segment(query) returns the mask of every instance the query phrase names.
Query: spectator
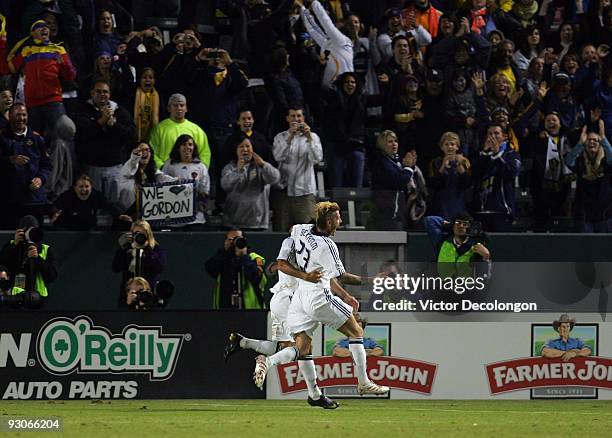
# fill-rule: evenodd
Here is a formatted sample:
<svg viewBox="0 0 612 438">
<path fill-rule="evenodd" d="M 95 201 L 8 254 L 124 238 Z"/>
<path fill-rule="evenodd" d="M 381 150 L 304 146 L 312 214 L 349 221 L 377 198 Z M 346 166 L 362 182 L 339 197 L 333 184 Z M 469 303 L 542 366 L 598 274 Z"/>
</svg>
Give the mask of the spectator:
<svg viewBox="0 0 612 438">
<path fill-rule="evenodd" d="M 55 281 L 58 275 L 56 267 L 56 256 L 51 246 L 43 242 L 43 234 L 38 221 L 34 216 L 26 215 L 19 219 L 14 238 L 5 244 L 0 251 L 0 263 L 8 268 L 9 276 L 13 281 L 13 285 L 24 289 L 28 292 L 37 291 L 43 299 L 48 297 L 48 289 L 50 284 Z"/>
<path fill-rule="evenodd" d="M 119 212 L 116 207 L 109 204 L 99 191 L 94 190 L 91 180 L 86 174 L 80 174 L 76 179 L 73 187 L 62 193 L 54 203 L 55 212 L 52 219 L 55 227 L 59 229 L 74 231 L 88 231 L 97 227 L 98 215 L 101 211 L 107 211 L 112 213 L 113 215 L 118 216 Z"/>
<path fill-rule="evenodd" d="M 177 138 L 182 134 L 188 134 L 193 138 L 198 148 L 198 154 L 203 164 L 209 169 L 211 158 L 211 153 L 208 142 L 208 138 L 202 129 L 194 123 L 186 119 L 187 107 L 187 99 L 181 94 L 173 94 L 168 100 L 168 109 L 170 117 L 162 121 L 154 127 L 151 132 L 150 139 L 151 146 L 155 154 L 155 164 L 159 169 L 168 158 Z"/>
<path fill-rule="evenodd" d="M 120 285 L 120 291 L 118 303 L 120 308 L 126 307 L 126 291 L 123 285 L 131 278 L 138 277 L 143 277 L 154 288 L 158 281 L 160 276 L 166 267 L 167 261 L 167 257 L 166 252 L 156 240 L 150 225 L 146 220 L 138 220 L 131 225 L 130 231 L 121 234 L 118 240 L 119 247 L 115 253 L 112 264 L 112 272 L 122 273 L 122 279 Z"/>
<path fill-rule="evenodd" d="M 285 119 L 290 105 L 303 104 L 304 98 L 300 83 L 289 68 L 289 55 L 287 51 L 284 47 L 276 47 L 271 55 L 271 66 L 272 74 L 266 78 L 266 85 L 273 104 L 270 123 L 271 131 L 275 133 L 279 132 L 285 124 Z"/>
<path fill-rule="evenodd" d="M 552 42 L 552 47 L 558 59 L 562 59 L 567 53 L 577 53 L 579 49 L 579 44 L 576 40 L 576 33 L 573 25 L 569 22 L 564 22 L 559 27 L 554 39 Z"/>
<path fill-rule="evenodd" d="M 523 30 L 519 38 L 517 45 L 517 49 L 512 58 L 521 75 L 525 74 L 531 61 L 538 56 L 543 48 L 541 42 L 540 32 L 538 28 L 534 26 L 530 26 Z"/>
<path fill-rule="evenodd" d="M 567 165 L 577 176 L 576 194 L 573 209 L 577 232 L 600 233 L 607 233 L 612 232 L 612 219 L 610 215 L 610 208 L 612 204 L 611 179 L 612 173 L 612 148 L 605 136 L 605 127 L 603 120 L 599 119 L 599 133 L 591 132 L 587 133 L 587 125 L 583 128 L 579 142 L 567 156 Z"/>
<path fill-rule="evenodd" d="M 501 126 L 493 124 L 489 126 L 482 150 L 474 162 L 473 171 L 474 190 L 473 203 L 473 209 L 477 218 L 482 221 L 484 229 L 488 231 L 506 232 L 511 230 L 512 223 L 516 212 L 515 205 L 515 180 L 520 172 L 521 162 L 519 154 L 512 149 Z"/>
<path fill-rule="evenodd" d="M 439 115 L 443 114 L 445 106 L 444 79 L 440 70 L 432 69 L 426 73 L 422 96 L 423 103 L 422 110 L 424 114 L 424 118 L 420 120 L 420 128 L 415 140 L 417 153 L 421 162 L 428 163 L 438 155 L 439 149 L 437 145 L 441 136 L 444 131 L 444 127 L 440 120 Z"/>
<path fill-rule="evenodd" d="M 393 54 L 392 41 L 396 36 L 401 35 L 406 36 L 407 33 L 404 29 L 400 9 L 396 8 L 391 8 L 386 11 L 387 25 L 387 31 L 379 35 L 377 39 L 377 44 L 382 56 L 382 60 L 386 62 L 392 58 Z M 421 25 L 416 23 L 416 16 L 413 12 L 408 19 L 408 26 L 409 31 L 415 39 L 419 47 L 425 47 L 431 43 L 432 38 L 428 31 Z"/>
<path fill-rule="evenodd" d="M 338 78 L 336 87 L 329 94 L 327 111 L 328 115 L 325 119 L 325 125 L 326 153 L 328 165 L 328 179 L 331 187 L 362 187 L 363 183 L 366 152 L 366 124 L 368 101 L 363 89 L 363 84 L 358 78 L 356 73 L 346 72 Z"/>
<path fill-rule="evenodd" d="M 289 108 L 287 119 L 289 129 L 274 136 L 273 149 L 274 158 L 278 163 L 281 176 L 279 183 L 279 189 L 273 193 L 274 231 L 287 231 L 291 225 L 299 223 L 306 223 L 311 220 L 314 209 L 316 189 L 314 165 L 323 159 L 323 149 L 318 135 L 312 132 L 310 126 L 305 121 L 303 108 L 299 107 Z"/>
<path fill-rule="evenodd" d="M 44 20 L 38 20 L 32 24 L 30 31 L 31 36 L 18 42 L 8 55 L 8 64 L 12 73 L 17 73 L 23 66 L 25 75 L 25 100 L 30 116 L 30 124 L 34 130 L 41 133 L 52 132 L 55 128 L 57 120 L 66 113 L 62 100 L 62 93 L 61 80 L 73 80 L 76 76 L 76 71 L 72 64 L 69 56 L 63 47 L 50 42 L 50 31 Z"/>
<path fill-rule="evenodd" d="M 93 35 L 91 48 L 93 53 L 96 54 L 101 52 L 105 52 L 111 54 L 111 56 L 117 54 L 117 50 L 120 43 L 122 43 L 122 39 L 114 30 L 114 20 L 113 15 L 110 10 L 102 9 L 98 13 L 96 30 Z"/>
<path fill-rule="evenodd" d="M 119 198 L 117 183 L 122 165 L 125 161 L 128 154 L 129 145 L 133 143 L 135 136 L 135 128 L 129 112 L 112 100 L 110 86 L 105 80 L 96 80 L 90 92 L 91 97 L 82 107 L 77 118 L 76 152 L 84 171 L 90 176 L 94 189 L 100 191 L 105 198 L 111 203 L 116 203 Z"/>
<path fill-rule="evenodd" d="M 197 193 L 195 206 L 196 216 L 193 222 L 178 225 L 177 228 L 188 230 L 200 229 L 202 225 L 206 222 L 205 213 L 206 201 L 210 192 L 210 180 L 208 169 L 201 163 L 198 153 L 197 146 L 191 136 L 184 134 L 178 137 L 168 159 L 161 170 L 165 174 L 183 180 L 195 180 Z"/>
<path fill-rule="evenodd" d="M 247 87 L 248 79 L 236 63 L 232 61 L 227 50 L 204 48 L 195 57 L 196 64 L 191 78 L 192 84 L 191 96 L 195 99 L 193 115 L 197 124 L 206 127 L 208 138 L 210 142 L 213 166 L 212 173 L 217 174 L 221 172 L 218 164 L 221 148 L 232 132 L 232 125 L 237 109 L 237 96 Z"/>
<path fill-rule="evenodd" d="M 466 72 L 459 70 L 452 76 L 450 86 L 447 95 L 445 114 L 448 120 L 448 126 L 459 135 L 460 143 L 462 147 L 461 151 L 465 156 L 476 149 L 477 137 L 475 128 L 476 118 L 476 108 L 474 92 Z"/>
<path fill-rule="evenodd" d="M 52 169 L 47 147 L 43 138 L 28 127 L 28 113 L 24 104 L 14 103 L 9 110 L 9 126 L 0 136 L 0 175 L 5 200 L 4 204 L 5 214 L 1 216 L 6 222 L 3 227 L 14 228 L 19 218 L 25 215 L 32 215 L 36 217 L 39 223 L 43 223 L 43 216 L 49 213 L 49 205 L 45 196 L 44 185 Z"/>
<path fill-rule="evenodd" d="M 367 95 L 374 95 L 379 94 L 378 82 L 374 67 L 381 62 L 381 54 L 378 47 L 377 40 L 378 31 L 375 27 L 371 27 L 367 38 L 363 37 L 364 29 L 359 16 L 355 14 L 349 14 L 344 20 L 344 26 L 352 27 L 351 33 L 353 44 L 353 61 L 354 71 L 362 84 Z M 389 50 L 390 56 L 393 50 Z"/>
<path fill-rule="evenodd" d="M 438 34 L 439 28 L 439 22 L 442 12 L 437 9 L 431 4 L 429 0 L 414 0 L 413 2 L 409 2 L 407 7 L 402 11 L 402 16 L 405 21 L 409 21 L 412 14 L 415 14 L 416 18 L 416 23 L 423 26 L 426 31 L 431 35 L 431 38 L 435 38 Z"/>
<path fill-rule="evenodd" d="M 212 309 L 261 309 L 265 308 L 264 304 L 263 293 L 267 282 L 267 278 L 264 273 L 265 259 L 247 246 L 247 242 L 242 230 L 235 228 L 226 232 L 223 248 L 219 249 L 215 255 L 206 261 L 205 268 L 208 274 L 215 279 L 215 289 L 213 295 Z"/>
<path fill-rule="evenodd" d="M 370 167 L 372 171 L 372 179 L 373 201 L 377 209 L 378 229 L 383 230 L 403 230 L 408 222 L 408 214 L 406 200 L 408 185 L 416 171 L 416 161 L 417 157 L 415 151 L 407 152 L 400 161 L 398 138 L 394 132 L 387 130 L 381 133 L 377 140 L 377 152 L 374 156 Z"/>
<path fill-rule="evenodd" d="M 351 72 L 354 70 L 353 63 L 353 43 L 347 33 L 350 34 L 351 31 L 349 27 L 344 27 L 339 30 L 333 23 L 323 7 L 321 5 L 318 0 L 314 0 L 311 5 L 310 9 L 318 21 L 318 25 L 310 12 L 306 8 L 302 7 L 301 12 L 302 19 L 307 31 L 320 48 L 321 61 L 325 63 L 325 69 L 323 74 L 322 83 L 322 88 L 330 88 L 339 75 L 345 72 Z"/>
<path fill-rule="evenodd" d="M 424 117 L 422 110 L 423 103 L 420 97 L 419 90 L 420 86 L 418 78 L 413 75 L 407 75 L 402 77 L 397 83 L 395 90 L 392 93 L 389 106 L 387 111 L 398 136 L 400 147 L 399 151 L 400 155 L 404 155 L 407 151 L 415 149 L 416 145 L 415 140 L 418 134 L 420 122 Z"/>
<path fill-rule="evenodd" d="M 542 106 L 542 111 L 546 114 L 552 112 L 556 112 L 562 124 L 569 135 L 575 129 L 578 110 L 578 106 L 575 98 L 572 93 L 572 83 L 570 78 L 567 74 L 559 72 L 553 76 L 550 92 L 547 95 Z"/>
<path fill-rule="evenodd" d="M 243 229 L 253 229 L 266 230 L 269 225 L 270 213 L 269 205 L 270 185 L 278 182 L 280 178 L 280 172 L 254 152 L 249 138 L 245 136 L 236 146 L 236 158 L 222 169 L 221 186 L 227 194 L 225 202 L 225 213 L 223 217 L 225 225 L 232 227 L 239 227 Z"/>
<path fill-rule="evenodd" d="M 5 89 L 0 90 L 0 132 L 4 131 L 9 125 L 9 112 L 10 108 L 13 104 L 13 95 L 10 89 Z"/>
<path fill-rule="evenodd" d="M 513 41 L 509 40 L 504 40 L 498 47 L 494 54 L 494 58 L 489 66 L 488 75 L 492 78 L 497 73 L 503 74 L 509 83 L 509 93 L 513 93 L 519 89 L 522 84 L 522 76 L 518 67 L 514 62 L 513 58 L 515 51 L 515 45 Z"/>
<path fill-rule="evenodd" d="M 138 207 L 135 203 L 136 199 L 136 194 L 142 184 L 173 182 L 178 179 L 167 175 L 156 168 L 154 152 L 151 146 L 145 142 L 140 142 L 132 151 L 130 158 L 121 166 L 118 179 L 119 205 L 122 210 L 135 214 Z"/>
<path fill-rule="evenodd" d="M 453 132 L 446 132 L 441 137 L 439 142 L 443 155 L 433 160 L 429 165 L 428 178 L 428 185 L 433 192 L 428 203 L 428 213 L 432 215 L 441 216 L 448 220 L 452 219 L 457 214 L 466 210 L 465 194 L 471 183 L 471 165 L 469 160 L 461 153 L 459 136 Z"/>
<path fill-rule="evenodd" d="M 88 92 L 92 89 L 94 82 L 98 80 L 105 80 L 110 86 L 110 90 L 113 97 L 122 107 L 128 107 L 133 90 L 135 81 L 131 70 L 124 55 L 114 62 L 112 53 L 105 51 L 100 51 L 95 55 L 93 72 L 88 76 L 82 79 L 82 95 L 87 96 Z"/>
<path fill-rule="evenodd" d="M 136 127 L 136 133 L 137 141 L 147 141 L 152 130 L 159 122 L 160 100 L 159 95 L 155 88 L 155 72 L 152 68 L 146 67 L 141 71 L 139 85 L 137 89 L 134 104 L 134 119 Z"/>
</svg>

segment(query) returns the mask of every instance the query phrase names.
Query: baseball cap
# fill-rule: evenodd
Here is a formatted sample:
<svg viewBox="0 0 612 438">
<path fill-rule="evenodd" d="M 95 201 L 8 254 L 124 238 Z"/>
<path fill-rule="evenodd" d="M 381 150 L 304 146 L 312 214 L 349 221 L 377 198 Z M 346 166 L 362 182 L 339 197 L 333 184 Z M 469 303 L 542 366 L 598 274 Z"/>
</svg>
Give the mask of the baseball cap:
<svg viewBox="0 0 612 438">
<path fill-rule="evenodd" d="M 553 81 L 560 81 L 571 82 L 571 78 L 567 74 L 562 72 L 557 72 L 553 77 Z"/>
<path fill-rule="evenodd" d="M 442 82 L 443 80 L 443 76 L 441 71 L 436 69 L 431 69 L 427 72 L 426 79 L 427 81 L 436 82 Z"/>
<path fill-rule="evenodd" d="M 390 8 L 386 10 L 385 15 L 388 18 L 401 16 L 401 10 L 398 8 Z"/>
</svg>

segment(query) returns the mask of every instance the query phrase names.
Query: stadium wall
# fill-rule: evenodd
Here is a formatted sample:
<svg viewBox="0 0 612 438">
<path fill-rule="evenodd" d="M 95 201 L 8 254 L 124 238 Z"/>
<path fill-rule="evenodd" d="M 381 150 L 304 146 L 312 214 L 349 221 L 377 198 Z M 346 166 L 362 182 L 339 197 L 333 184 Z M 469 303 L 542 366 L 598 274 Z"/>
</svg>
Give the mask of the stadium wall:
<svg viewBox="0 0 612 438">
<path fill-rule="evenodd" d="M 117 248 L 116 234 L 98 232 L 86 233 L 64 232 L 53 232 L 46 235 L 45 241 L 51 244 L 57 255 L 59 278 L 50 288 L 50 299 L 47 305 L 47 310 L 110 310 L 116 308 L 121 276 L 111 272 L 112 259 Z M 211 307 L 214 282 L 205 272 L 204 263 L 222 244 L 224 234 L 217 232 L 208 233 L 158 232 L 155 236 L 168 253 L 168 267 L 162 277 L 175 282 L 177 292 L 169 306 L 173 309 L 207 309 Z M 490 237 L 490 247 L 495 261 L 612 261 L 609 235 L 570 234 L 497 234 Z M 430 242 L 424 233 L 381 232 L 338 232 L 336 237 L 342 258 L 347 269 L 357 273 L 362 272 L 363 262 L 375 260 L 379 263 L 389 259 L 412 261 L 433 261 L 434 255 Z M 248 233 L 249 244 L 270 261 L 277 256 L 284 234 L 278 233 Z M 1 241 L 6 242 L 13 238 L 13 233 L 2 232 L 0 236 Z"/>
</svg>

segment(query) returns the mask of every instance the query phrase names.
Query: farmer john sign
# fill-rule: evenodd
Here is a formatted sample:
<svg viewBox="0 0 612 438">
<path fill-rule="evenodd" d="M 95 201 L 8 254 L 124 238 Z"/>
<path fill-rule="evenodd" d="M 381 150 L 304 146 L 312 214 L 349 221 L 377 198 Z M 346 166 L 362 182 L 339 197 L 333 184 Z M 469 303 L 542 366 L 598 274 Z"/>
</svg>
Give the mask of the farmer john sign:
<svg viewBox="0 0 612 438">
<path fill-rule="evenodd" d="M 223 339 L 228 329 L 223 322 L 229 320 L 225 312 L 210 313 L 202 319 L 202 312 L 97 312 L 60 316 L 45 311 L 27 312 L 27 319 L 22 312 L 3 312 L 0 323 L 0 396 L 3 400 L 47 399 L 196 398 L 217 397 L 221 393 L 232 398 L 260 398 L 264 395 L 246 380 L 244 385 L 228 388 L 224 381 L 232 378 L 236 370 L 222 369 L 223 358 L 205 354 L 212 338 Z M 265 332 L 265 314 L 254 313 L 239 323 L 244 331 Z M 249 373 L 250 363 L 246 364 L 238 372 Z"/>
</svg>

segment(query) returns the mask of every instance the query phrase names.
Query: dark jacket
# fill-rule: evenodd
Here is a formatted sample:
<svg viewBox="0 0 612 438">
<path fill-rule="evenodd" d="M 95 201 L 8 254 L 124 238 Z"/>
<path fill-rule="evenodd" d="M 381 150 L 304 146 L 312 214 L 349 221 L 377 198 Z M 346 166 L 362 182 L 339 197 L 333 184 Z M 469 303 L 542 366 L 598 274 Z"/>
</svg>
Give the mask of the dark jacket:
<svg viewBox="0 0 612 438">
<path fill-rule="evenodd" d="M 72 186 L 58 197 L 54 204 L 55 209 L 62 211 L 55 224 L 57 228 L 75 231 L 88 231 L 97 226 L 97 215 L 100 210 L 109 210 L 115 213 L 119 213 L 106 200 L 99 191 L 93 190 L 87 200 L 80 200 L 77 196 Z"/>
<path fill-rule="evenodd" d="M 23 273 L 27 275 L 26 286 L 34 288 L 30 274 L 27 255 L 28 245 L 15 245 L 12 240 L 4 245 L 0 251 L 0 264 L 6 266 L 10 278 L 14 284 L 15 276 L 19 273 Z M 56 257 L 52 248 L 49 246 L 45 260 L 40 257 L 34 259 L 34 269 L 35 273 L 40 273 L 47 287 L 56 279 L 58 274 L 55 264 Z M 40 254 L 42 245 L 39 242 L 36 246 Z"/>
<path fill-rule="evenodd" d="M 205 268 L 208 274 L 215 279 L 220 290 L 219 299 L 219 309 L 233 308 L 237 306 L 232 305 L 232 295 L 238 293 L 238 276 L 240 272 L 244 272 L 244 275 L 249 282 L 259 290 L 259 285 L 263 272 L 260 271 L 256 261 L 251 259 L 248 254 L 240 257 L 236 256 L 233 247 L 229 252 L 221 247 L 216 254 L 205 262 Z"/>
<path fill-rule="evenodd" d="M 5 198 L 8 202 L 20 205 L 43 205 L 47 204 L 44 188 L 45 183 L 51 171 L 52 167 L 47 147 L 43 138 L 35 132 L 28 128 L 25 136 L 18 136 L 9 127 L 0 137 L 0 179 Z M 14 155 L 24 155 L 29 157 L 28 163 L 23 166 L 18 166 L 11 163 L 9 158 Z M 32 179 L 37 177 L 43 182 L 40 188 L 36 190 L 29 190 Z"/>
<path fill-rule="evenodd" d="M 154 248 L 146 247 L 143 251 L 140 276 L 144 277 L 149 283 L 151 288 L 155 288 L 160 276 L 165 269 L 167 264 L 167 257 L 166 252 L 158 243 Z M 122 280 L 119 297 L 119 306 L 122 307 L 126 306 L 125 284 L 128 279 L 136 276 L 129 269 L 133 256 L 133 251 L 130 246 L 129 248 L 119 248 L 116 252 L 112 264 L 112 271 L 122 273 Z"/>
<path fill-rule="evenodd" d="M 474 194 L 473 201 L 473 212 L 495 212 L 504 213 L 513 217 L 515 210 L 515 178 L 520 173 L 521 161 L 519 154 L 513 150 L 505 143 L 496 155 L 482 151 L 476 160 L 473 167 Z"/>
<path fill-rule="evenodd" d="M 116 109 L 114 115 L 116 122 L 114 126 L 101 126 L 96 122 L 100 117 L 100 112 L 92 103 L 88 102 L 81 107 L 76 119 L 77 132 L 75 141 L 76 145 L 76 152 L 80 163 L 89 165 L 107 167 L 122 164 L 129 158 L 129 153 L 135 139 L 136 130 L 130 113 L 119 105 Z"/>
<path fill-rule="evenodd" d="M 227 65 L 227 74 L 219 86 L 215 85 L 215 75 L 221 71 L 206 62 L 198 62 L 190 77 L 191 88 L 189 105 L 193 108 L 195 122 L 202 125 L 204 129 L 217 128 L 228 128 L 235 121 L 237 110 L 237 95 L 248 86 L 248 79 L 235 62 Z"/>
</svg>

